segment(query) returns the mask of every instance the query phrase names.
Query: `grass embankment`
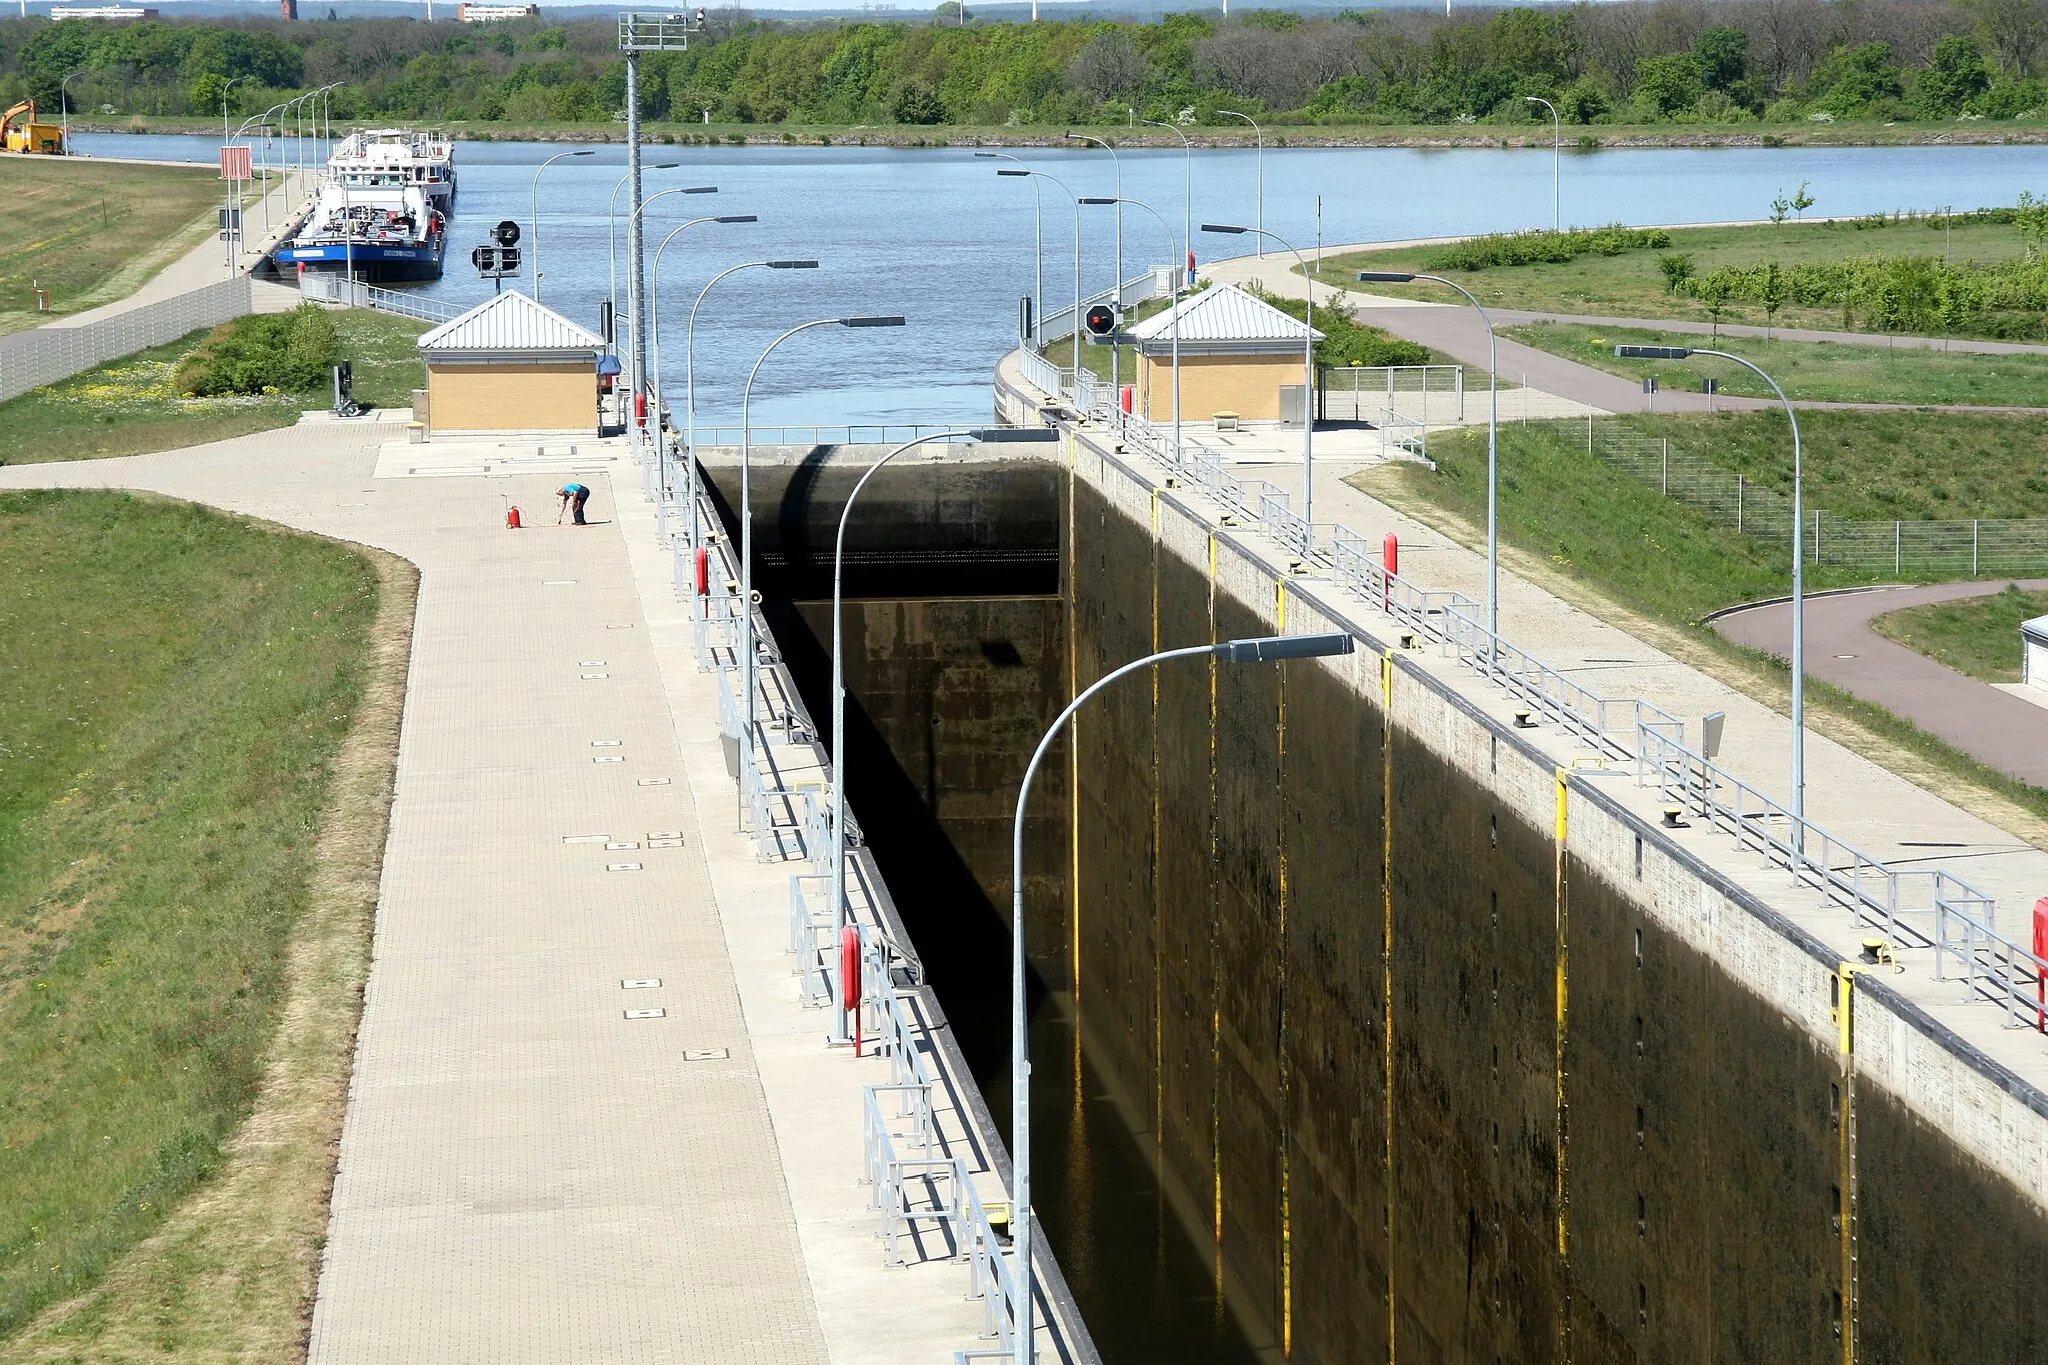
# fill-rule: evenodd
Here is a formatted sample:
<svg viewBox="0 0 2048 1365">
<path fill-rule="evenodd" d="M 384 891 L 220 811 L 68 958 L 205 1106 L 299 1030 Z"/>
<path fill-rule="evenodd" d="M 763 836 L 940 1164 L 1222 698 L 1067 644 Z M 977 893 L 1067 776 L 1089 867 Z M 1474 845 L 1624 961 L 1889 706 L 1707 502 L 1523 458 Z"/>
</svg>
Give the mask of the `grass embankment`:
<svg viewBox="0 0 2048 1365">
<path fill-rule="evenodd" d="M 1561 323 L 1540 323 L 1501 328 L 1500 334 L 1589 366 L 1635 380 L 1657 375 L 1668 389 L 1698 390 L 1701 379 L 1716 378 L 1722 394 L 1773 399 L 1771 389 L 1744 367 L 1705 356 L 1679 361 L 1617 358 L 1615 345 L 1708 346 L 1729 349 L 1764 367 L 1795 401 L 2048 408 L 2048 355 L 2028 354 L 1991 355 L 1929 348 L 1745 338 L 1717 342 L 1696 334 Z"/>
<path fill-rule="evenodd" d="M 216 211 L 222 201 L 222 184 L 215 172 L 200 168 L 96 163 L 72 158 L 0 156 L 0 203 L 6 204 L 6 230 L 0 233 L 0 333 L 22 329 L 123 298 L 217 230 Z M 51 314 L 36 312 L 35 286 L 50 290 Z"/>
<path fill-rule="evenodd" d="M 0 493 L 0 624 L 10 643 L 0 681 L 0 1226 L 0 1360 L 287 1359 L 297 1349 L 318 1256 L 381 851 L 410 601 L 410 571 L 322 540 L 278 532 L 194 507 L 102 492 Z"/>
<path fill-rule="evenodd" d="M 1873 219 L 1673 229 L 1668 248 L 1630 250 L 1611 256 L 1584 254 L 1566 262 L 1491 267 L 1454 275 L 1488 307 L 1600 317 L 1710 321 L 1709 310 L 1701 301 L 1673 293 L 1658 262 L 1659 253 L 1691 255 L 1693 275 L 1703 277 L 1722 267 L 1751 267 L 1775 260 L 1782 266 L 1830 263 L 1851 255 L 1904 254 L 1986 263 L 2024 258 L 2027 246 L 2018 229 L 2010 224 L 1967 222 L 1945 230 L 1940 216 L 1878 223 Z M 1358 284 L 1356 270 L 1421 272 L 1441 248 L 1425 246 L 1327 256 L 1319 280 L 1372 294 L 1449 303 L 1460 302 L 1452 291 L 1432 284 Z M 1737 302 L 1724 307 L 1720 322 L 1827 330 L 1872 330 L 1855 322 L 1845 329 L 1839 309 L 1784 307 L 1771 319 L 1761 307 Z M 1761 217 L 1768 207 L 1760 202 L 1748 208 Z"/>
<path fill-rule="evenodd" d="M 1989 683 L 2016 683 L 2022 681 L 2021 623 L 2048 614 L 2048 592 L 2025 592 L 2010 583 L 2000 593 L 1953 602 L 1928 604 L 1881 615 L 1871 622 L 1876 632 L 1919 652 L 1952 669 Z"/>
<path fill-rule="evenodd" d="M 1700 622 L 1715 609 L 1790 592 L 1789 568 L 1782 547 L 1735 531 L 1594 458 L 1563 427 L 1535 424 L 1502 429 L 1499 520 L 1507 562 L 1514 572 L 1779 710 L 1788 706 L 1789 676 L 1782 662 L 1734 645 Z M 1847 692 L 1808 679 L 1809 715 L 1821 732 L 1933 791 L 2032 841 L 2048 836 L 2048 790 L 2027 786 Z M 1486 483 L 1485 432 L 1471 428 L 1432 439 L 1436 471 L 1403 462 L 1363 472 L 1348 480 L 1368 494 L 1449 531 L 1467 544 L 1484 543 Z M 1808 591 L 1873 581 L 1830 566 L 1808 566 Z M 1907 489 L 1880 486 L 1865 495 L 1906 501 Z M 1695 426 L 1752 418 L 1687 418 Z M 1846 418 L 1883 418 L 1890 414 L 1839 414 Z M 1849 447 L 1857 445 L 1852 429 L 1841 434 Z"/>
<path fill-rule="evenodd" d="M 332 391 L 326 382 L 272 395 L 184 398 L 173 380 L 179 369 L 210 335 L 201 330 L 171 343 L 116 361 L 0 404 L 0 465 L 116 456 L 189 446 L 294 424 L 303 410 L 329 408 Z M 355 395 L 368 407 L 394 407 L 409 404 L 411 390 L 424 384 L 424 367 L 414 343 L 428 323 L 367 310 L 347 309 L 333 313 L 340 357 L 352 361 Z"/>
</svg>

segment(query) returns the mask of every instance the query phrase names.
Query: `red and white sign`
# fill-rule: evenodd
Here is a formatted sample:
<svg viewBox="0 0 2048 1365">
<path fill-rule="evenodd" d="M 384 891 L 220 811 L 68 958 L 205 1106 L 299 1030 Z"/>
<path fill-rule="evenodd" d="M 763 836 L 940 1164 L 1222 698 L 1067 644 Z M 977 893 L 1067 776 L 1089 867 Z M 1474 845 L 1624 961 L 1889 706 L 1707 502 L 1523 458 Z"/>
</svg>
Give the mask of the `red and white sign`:
<svg viewBox="0 0 2048 1365">
<path fill-rule="evenodd" d="M 222 147 L 220 154 L 220 178 L 231 180 L 247 180 L 252 178 L 252 163 L 251 148 L 245 144 Z"/>
</svg>

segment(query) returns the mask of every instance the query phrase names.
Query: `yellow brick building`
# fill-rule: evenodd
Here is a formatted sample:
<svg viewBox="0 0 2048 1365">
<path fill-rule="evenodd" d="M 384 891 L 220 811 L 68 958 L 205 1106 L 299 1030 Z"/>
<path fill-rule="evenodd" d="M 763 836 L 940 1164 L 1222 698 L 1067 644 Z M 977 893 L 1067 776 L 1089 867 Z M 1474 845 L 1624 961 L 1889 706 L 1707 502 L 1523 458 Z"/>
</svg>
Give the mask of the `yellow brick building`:
<svg viewBox="0 0 2048 1365">
<path fill-rule="evenodd" d="M 508 290 L 418 338 L 428 373 L 427 423 L 432 436 L 444 438 L 475 433 L 597 434 L 599 422 L 597 362 L 605 347 L 602 339 L 516 290 Z"/>
<path fill-rule="evenodd" d="M 1153 422 L 1169 422 L 1173 417 L 1174 337 L 1177 321 L 1182 422 L 1212 422 L 1222 413 L 1250 423 L 1282 420 L 1282 387 L 1304 385 L 1304 344 L 1323 335 L 1235 286 L 1225 284 L 1185 297 L 1179 304 L 1126 329 L 1139 353 L 1135 410 Z"/>
</svg>

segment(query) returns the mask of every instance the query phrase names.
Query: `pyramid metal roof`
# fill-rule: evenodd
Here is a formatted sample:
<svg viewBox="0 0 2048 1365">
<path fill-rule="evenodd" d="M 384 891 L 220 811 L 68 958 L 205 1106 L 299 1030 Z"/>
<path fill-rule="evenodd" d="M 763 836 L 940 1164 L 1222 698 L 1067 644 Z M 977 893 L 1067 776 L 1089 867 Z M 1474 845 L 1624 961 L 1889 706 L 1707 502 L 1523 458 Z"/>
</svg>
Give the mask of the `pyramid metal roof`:
<svg viewBox="0 0 2048 1365">
<path fill-rule="evenodd" d="M 1300 321 L 1231 284 L 1221 284 L 1184 298 L 1175 306 L 1127 328 L 1128 335 L 1136 342 L 1170 341 L 1174 315 L 1178 312 L 1180 341 L 1215 348 L 1228 343 L 1264 344 L 1287 343 L 1299 347 L 1309 329 Z M 1323 340 L 1323 332 L 1314 330 L 1313 339 Z"/>
<path fill-rule="evenodd" d="M 603 339 L 516 290 L 507 290 L 419 337 L 417 344 L 421 350 L 442 353 L 499 354 L 544 353 L 585 355 L 604 349 Z"/>
</svg>

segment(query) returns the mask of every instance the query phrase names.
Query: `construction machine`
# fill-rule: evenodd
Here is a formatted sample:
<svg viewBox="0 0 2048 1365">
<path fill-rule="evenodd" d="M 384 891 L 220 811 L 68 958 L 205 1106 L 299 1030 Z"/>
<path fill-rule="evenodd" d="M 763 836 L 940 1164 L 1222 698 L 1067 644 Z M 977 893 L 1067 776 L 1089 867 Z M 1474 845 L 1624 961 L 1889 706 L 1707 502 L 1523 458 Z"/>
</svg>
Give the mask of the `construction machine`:
<svg viewBox="0 0 2048 1365">
<path fill-rule="evenodd" d="M 39 121 L 37 101 L 30 99 L 16 104 L 0 115 L 0 145 L 6 152 L 22 154 L 61 155 L 65 153 L 63 131 L 59 124 Z"/>
</svg>

